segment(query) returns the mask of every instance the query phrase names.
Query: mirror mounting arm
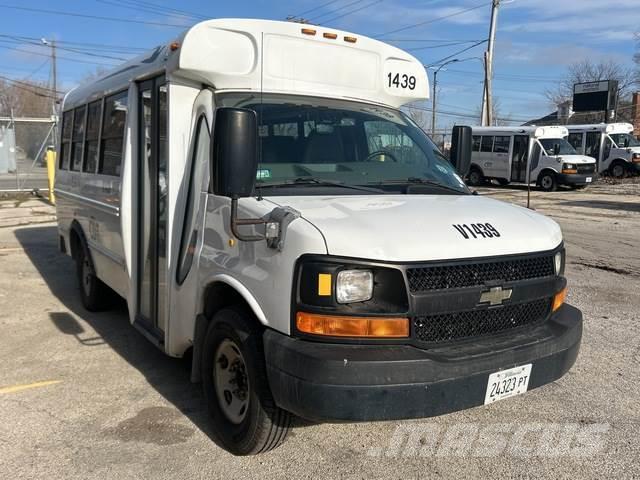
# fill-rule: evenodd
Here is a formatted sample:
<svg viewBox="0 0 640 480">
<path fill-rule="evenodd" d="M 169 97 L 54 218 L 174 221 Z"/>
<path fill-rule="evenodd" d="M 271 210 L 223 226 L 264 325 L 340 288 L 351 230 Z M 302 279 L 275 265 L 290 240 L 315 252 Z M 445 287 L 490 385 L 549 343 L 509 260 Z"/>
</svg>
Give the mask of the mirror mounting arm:
<svg viewBox="0 0 640 480">
<path fill-rule="evenodd" d="M 265 240 L 267 236 L 261 235 L 246 235 L 239 232 L 238 227 L 240 226 L 255 225 L 266 225 L 268 222 L 264 219 L 260 218 L 250 219 L 242 219 L 238 218 L 238 198 L 236 197 L 231 198 L 231 203 L 230 226 L 232 234 L 239 240 L 249 242 Z"/>
</svg>

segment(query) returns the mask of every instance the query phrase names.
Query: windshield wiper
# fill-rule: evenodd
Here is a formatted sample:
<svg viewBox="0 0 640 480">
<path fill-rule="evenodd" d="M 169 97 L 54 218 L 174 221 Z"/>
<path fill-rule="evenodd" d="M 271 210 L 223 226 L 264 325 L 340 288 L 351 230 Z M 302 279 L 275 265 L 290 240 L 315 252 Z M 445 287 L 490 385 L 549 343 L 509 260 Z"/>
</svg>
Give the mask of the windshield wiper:
<svg viewBox="0 0 640 480">
<path fill-rule="evenodd" d="M 403 184 L 418 185 L 428 185 L 458 193 L 459 194 L 464 194 L 469 193 L 464 190 L 453 187 L 434 181 L 422 178 L 416 177 L 407 177 L 409 178 L 398 180 L 384 180 L 380 182 L 375 182 L 376 185 L 392 184 L 398 184 L 405 185 Z"/>
<path fill-rule="evenodd" d="M 362 191 L 378 193 L 384 193 L 383 190 L 376 188 L 357 185 L 347 184 L 342 182 L 319 179 L 315 177 L 299 177 L 292 180 L 288 180 L 283 182 L 263 183 L 261 182 L 256 185 L 256 188 L 278 188 L 296 186 L 312 185 L 325 186 L 331 186 Z"/>
</svg>

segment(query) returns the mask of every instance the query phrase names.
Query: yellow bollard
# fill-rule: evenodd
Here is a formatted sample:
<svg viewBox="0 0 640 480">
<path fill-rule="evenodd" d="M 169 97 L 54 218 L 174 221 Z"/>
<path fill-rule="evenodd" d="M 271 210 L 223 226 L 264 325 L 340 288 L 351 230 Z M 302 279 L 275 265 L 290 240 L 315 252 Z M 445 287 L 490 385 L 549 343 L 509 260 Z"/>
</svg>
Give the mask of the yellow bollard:
<svg viewBox="0 0 640 480">
<path fill-rule="evenodd" d="M 55 180 L 56 158 L 56 153 L 52 148 L 48 148 L 46 154 L 47 173 L 48 177 L 49 197 L 50 203 L 55 206 L 55 199 L 54 188 Z"/>
</svg>

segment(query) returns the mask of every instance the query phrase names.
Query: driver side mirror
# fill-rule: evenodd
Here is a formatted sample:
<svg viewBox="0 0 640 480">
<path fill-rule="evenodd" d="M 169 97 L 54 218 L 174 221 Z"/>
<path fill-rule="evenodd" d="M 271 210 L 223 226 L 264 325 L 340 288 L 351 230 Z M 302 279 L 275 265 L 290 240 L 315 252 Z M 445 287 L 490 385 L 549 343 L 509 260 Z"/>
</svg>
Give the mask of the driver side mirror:
<svg viewBox="0 0 640 480">
<path fill-rule="evenodd" d="M 558 155 L 558 154 L 560 150 L 560 145 L 561 144 L 557 143 L 555 145 L 554 143 L 552 155 Z"/>
<path fill-rule="evenodd" d="M 452 130 L 452 137 L 450 155 L 450 160 L 453 165 L 460 176 L 464 178 L 470 172 L 472 149 L 472 129 L 468 126 L 454 126 Z"/>
</svg>

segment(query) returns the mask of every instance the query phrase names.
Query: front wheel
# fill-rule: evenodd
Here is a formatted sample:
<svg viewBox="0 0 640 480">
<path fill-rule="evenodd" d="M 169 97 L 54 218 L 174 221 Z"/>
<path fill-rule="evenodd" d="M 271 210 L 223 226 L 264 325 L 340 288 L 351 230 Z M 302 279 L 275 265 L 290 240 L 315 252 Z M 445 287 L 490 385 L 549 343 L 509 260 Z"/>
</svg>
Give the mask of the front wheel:
<svg viewBox="0 0 640 480">
<path fill-rule="evenodd" d="M 541 189 L 546 192 L 551 192 L 557 190 L 557 181 L 554 173 L 548 172 L 544 172 L 541 176 L 539 180 L 539 184 Z"/>
<path fill-rule="evenodd" d="M 281 409 L 275 404 L 268 384 L 262 342 L 262 332 L 252 317 L 245 309 L 238 307 L 230 307 L 219 311 L 212 319 L 204 342 L 202 377 L 205 395 L 215 434 L 221 445 L 230 452 L 236 455 L 251 455 L 266 452 L 282 444 L 290 428 L 291 414 Z"/>
<path fill-rule="evenodd" d="M 478 186 L 482 185 L 485 181 L 485 179 L 482 173 L 479 169 L 475 168 L 472 168 L 469 173 L 468 176 L 468 181 L 469 185 L 474 186 Z"/>
<path fill-rule="evenodd" d="M 624 164 L 622 162 L 618 161 L 612 165 L 610 171 L 611 175 L 615 178 L 622 178 L 625 176 L 626 172 L 626 168 Z"/>
</svg>

